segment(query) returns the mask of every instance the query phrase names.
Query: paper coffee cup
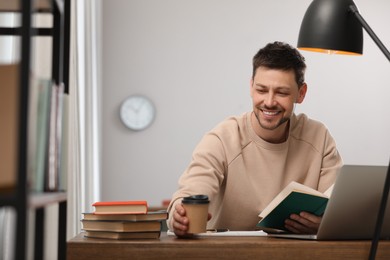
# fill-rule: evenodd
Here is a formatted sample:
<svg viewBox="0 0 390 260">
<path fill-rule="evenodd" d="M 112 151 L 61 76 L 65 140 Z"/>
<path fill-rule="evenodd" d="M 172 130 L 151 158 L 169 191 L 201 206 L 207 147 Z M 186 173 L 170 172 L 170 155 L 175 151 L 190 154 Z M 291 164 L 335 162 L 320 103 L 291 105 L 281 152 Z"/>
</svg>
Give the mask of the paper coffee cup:
<svg viewBox="0 0 390 260">
<path fill-rule="evenodd" d="M 194 195 L 187 197 L 183 198 L 182 203 L 186 211 L 186 215 L 189 220 L 189 226 L 188 233 L 202 233 L 206 232 L 207 221 L 208 217 L 208 212 L 209 200 L 207 195 Z"/>
</svg>

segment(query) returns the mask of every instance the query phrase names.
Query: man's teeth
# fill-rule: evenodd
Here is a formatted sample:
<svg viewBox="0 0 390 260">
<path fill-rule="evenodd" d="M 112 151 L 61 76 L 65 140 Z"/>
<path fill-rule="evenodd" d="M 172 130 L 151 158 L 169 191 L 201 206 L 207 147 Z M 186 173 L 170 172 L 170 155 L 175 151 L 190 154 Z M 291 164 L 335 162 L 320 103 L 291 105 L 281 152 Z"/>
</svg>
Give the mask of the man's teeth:
<svg viewBox="0 0 390 260">
<path fill-rule="evenodd" d="M 262 112 L 266 115 L 271 115 L 269 116 L 275 115 L 279 112 L 275 111 L 274 112 L 268 111 L 264 111 Z"/>
</svg>

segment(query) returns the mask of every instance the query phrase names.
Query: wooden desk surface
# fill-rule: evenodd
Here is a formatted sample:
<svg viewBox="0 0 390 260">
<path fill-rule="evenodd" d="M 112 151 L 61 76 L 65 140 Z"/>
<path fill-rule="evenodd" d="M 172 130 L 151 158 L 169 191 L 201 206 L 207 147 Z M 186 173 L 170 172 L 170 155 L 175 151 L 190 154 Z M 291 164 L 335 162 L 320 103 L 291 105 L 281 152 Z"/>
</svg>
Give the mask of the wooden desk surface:
<svg viewBox="0 0 390 260">
<path fill-rule="evenodd" d="M 164 231 L 159 239 L 131 240 L 120 241 L 115 240 L 85 238 L 82 233 L 67 242 L 67 260 L 98 259 L 103 259 L 107 260 L 112 259 L 118 260 L 127 259 L 290 259 L 312 259 L 316 260 L 325 259 L 368 259 L 370 247 L 370 241 L 313 241 L 284 239 L 264 237 L 206 237 L 194 239 L 179 239 L 172 236 L 167 236 Z M 390 240 L 384 240 L 379 243 L 376 259 L 390 259 Z"/>
</svg>

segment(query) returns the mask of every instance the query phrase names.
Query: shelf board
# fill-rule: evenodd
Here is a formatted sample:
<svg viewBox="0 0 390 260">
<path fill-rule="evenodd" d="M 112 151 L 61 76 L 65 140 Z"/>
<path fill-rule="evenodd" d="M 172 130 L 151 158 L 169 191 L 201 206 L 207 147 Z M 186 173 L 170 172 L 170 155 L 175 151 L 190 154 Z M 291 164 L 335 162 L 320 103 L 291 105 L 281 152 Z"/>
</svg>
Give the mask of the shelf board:
<svg viewBox="0 0 390 260">
<path fill-rule="evenodd" d="M 67 196 L 66 192 L 45 192 L 43 193 L 31 193 L 28 198 L 28 208 L 32 209 L 37 208 L 41 208 L 46 206 L 50 204 L 54 204 L 67 201 Z M 0 207 L 7 206 L 15 207 L 16 204 L 18 200 L 14 191 L 10 193 L 0 193 Z"/>
<path fill-rule="evenodd" d="M 21 9 L 20 4 L 20 0 L 0 0 L 0 12 L 19 12 Z M 34 10 L 43 11 L 50 11 L 51 9 L 51 2 L 53 1 L 47 0 L 35 0 L 34 3 Z"/>
<path fill-rule="evenodd" d="M 31 194 L 29 198 L 29 208 L 39 208 L 47 206 L 47 205 L 66 201 L 67 200 L 67 196 L 66 192 L 49 192 L 45 193 L 41 193 Z"/>
</svg>

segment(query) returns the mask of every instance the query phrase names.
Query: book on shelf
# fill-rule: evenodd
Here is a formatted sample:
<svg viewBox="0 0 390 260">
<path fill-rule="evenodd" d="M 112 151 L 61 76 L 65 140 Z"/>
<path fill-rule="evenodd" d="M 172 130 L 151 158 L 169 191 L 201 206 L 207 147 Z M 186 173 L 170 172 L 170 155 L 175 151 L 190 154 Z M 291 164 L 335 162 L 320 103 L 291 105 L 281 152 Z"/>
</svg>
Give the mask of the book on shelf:
<svg viewBox="0 0 390 260">
<path fill-rule="evenodd" d="M 143 231 L 137 232 L 121 232 L 101 231 L 84 231 L 84 236 L 89 238 L 93 238 L 114 239 L 118 240 L 133 239 L 156 239 L 160 237 L 161 232 L 159 231 L 141 232 Z"/>
<path fill-rule="evenodd" d="M 128 232 L 134 232 L 161 231 L 162 225 L 162 221 L 114 221 L 86 220 L 81 220 L 82 224 L 82 229 L 86 231 L 95 231 Z"/>
<path fill-rule="evenodd" d="M 122 221 L 162 221 L 167 219 L 168 217 L 168 212 L 164 210 L 160 210 L 162 211 L 150 211 L 145 214 L 101 214 L 87 213 L 83 213 L 83 219 L 86 220 L 101 220 Z"/>
<path fill-rule="evenodd" d="M 303 211 L 305 211 L 319 216 L 324 213 L 329 198 L 330 188 L 326 193 L 322 193 L 312 188 L 296 182 L 292 182 L 284 188 L 268 205 L 259 215 L 260 219 L 256 226 L 257 229 L 262 229 L 269 232 L 276 231 L 287 231 L 284 226 L 285 220 L 292 214 L 298 214 Z"/>
<path fill-rule="evenodd" d="M 65 87 L 63 83 L 60 83 L 60 84 L 56 86 L 57 90 L 56 102 L 56 106 L 55 129 L 55 173 L 56 183 L 55 190 L 60 190 L 60 179 L 62 172 L 61 174 L 62 156 L 62 148 L 64 144 L 63 141 L 63 137 L 64 105 Z"/>
<path fill-rule="evenodd" d="M 60 155 L 60 162 L 61 162 L 59 166 L 60 170 L 59 171 L 59 190 L 62 191 L 66 191 L 67 189 L 67 184 L 68 170 L 69 160 L 68 155 L 69 151 L 68 146 L 69 148 L 69 97 L 67 93 L 64 93 L 63 96 L 62 119 L 62 129 L 61 133 L 62 137 Z"/>
<path fill-rule="evenodd" d="M 48 153 L 46 159 L 46 165 L 44 185 L 45 185 L 45 191 L 59 191 L 59 183 L 60 157 L 62 134 L 61 136 L 62 128 L 62 112 L 64 89 L 64 85 L 62 84 L 57 85 L 53 83 L 51 87 L 52 89 L 50 103 L 49 131 L 48 136 Z"/>
<path fill-rule="evenodd" d="M 28 172 L 27 176 L 28 186 L 31 191 L 35 191 L 34 186 L 35 188 L 36 182 L 36 173 L 35 175 L 36 168 L 37 150 L 36 152 L 37 142 L 37 128 L 38 122 L 37 124 L 38 111 L 37 106 L 38 108 L 39 90 L 39 81 L 33 73 L 30 76 L 29 98 L 28 105 L 29 105 L 28 112 L 28 134 L 27 138 L 28 142 L 27 147 L 27 172 Z"/>
<path fill-rule="evenodd" d="M 48 152 L 48 141 L 50 108 L 50 104 L 52 88 L 52 81 L 49 79 L 38 79 L 32 76 L 32 81 L 30 94 L 29 123 L 29 149 L 28 153 L 29 177 L 30 187 L 32 191 L 41 192 L 44 190 L 44 181 L 46 168 L 45 165 Z"/>
<path fill-rule="evenodd" d="M 0 65 L 0 80 L 1 84 L 0 89 L 0 120 L 1 124 L 0 147 L 0 156 L 1 160 L 0 167 L 1 176 L 0 181 L 0 191 L 6 191 L 4 192 L 12 191 L 16 186 L 18 170 L 18 157 L 19 111 L 20 102 L 19 93 L 19 68 L 21 67 L 16 64 L 9 65 Z"/>
<path fill-rule="evenodd" d="M 31 79 L 29 101 L 28 153 L 28 175 L 29 187 L 33 192 L 51 191 L 55 191 L 59 190 L 61 169 L 61 162 L 63 158 L 62 151 L 67 144 L 63 142 L 64 137 L 63 133 L 67 133 L 63 130 L 64 124 L 64 105 L 67 100 L 64 93 L 64 88 L 63 84 L 56 86 L 51 79 L 39 78 L 32 75 Z"/>
<path fill-rule="evenodd" d="M 101 202 L 96 202 L 91 205 L 95 207 L 95 209 L 94 214 L 146 214 L 148 211 L 148 206 L 146 201 L 103 201 Z"/>
</svg>

